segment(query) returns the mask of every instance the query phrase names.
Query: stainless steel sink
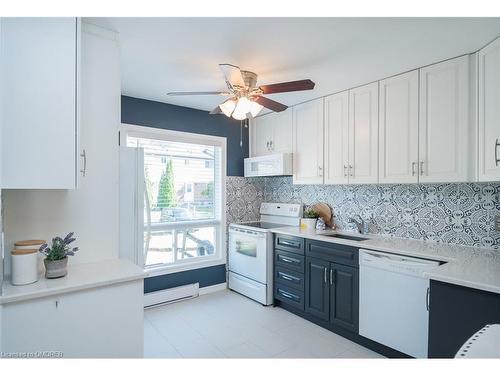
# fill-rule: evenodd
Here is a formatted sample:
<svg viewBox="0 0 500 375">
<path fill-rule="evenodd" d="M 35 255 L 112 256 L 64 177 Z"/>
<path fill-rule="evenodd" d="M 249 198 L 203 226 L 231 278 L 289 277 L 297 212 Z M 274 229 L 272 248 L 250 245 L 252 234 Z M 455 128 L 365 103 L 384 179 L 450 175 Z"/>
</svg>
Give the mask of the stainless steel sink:
<svg viewBox="0 0 500 375">
<path fill-rule="evenodd" d="M 327 233 L 325 234 L 320 234 L 323 236 L 334 237 L 336 238 L 349 240 L 356 241 L 361 241 L 368 240 L 368 238 L 363 237 L 353 236 L 335 233 Z"/>
</svg>

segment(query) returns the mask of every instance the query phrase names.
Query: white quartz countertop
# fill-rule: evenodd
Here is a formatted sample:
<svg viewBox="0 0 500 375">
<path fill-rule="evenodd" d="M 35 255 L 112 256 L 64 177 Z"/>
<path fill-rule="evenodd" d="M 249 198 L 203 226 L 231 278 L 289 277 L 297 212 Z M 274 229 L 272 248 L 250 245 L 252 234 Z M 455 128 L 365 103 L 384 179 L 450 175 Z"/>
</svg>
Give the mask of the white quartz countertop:
<svg viewBox="0 0 500 375">
<path fill-rule="evenodd" d="M 68 265 L 68 272 L 67 276 L 56 279 L 46 279 L 42 274 L 37 282 L 28 285 L 18 286 L 14 286 L 10 284 L 10 280 L 4 280 L 2 288 L 2 294 L 0 297 L 0 304 L 4 304 L 65 293 L 115 284 L 125 282 L 143 279 L 147 275 L 144 270 L 131 262 L 123 259 L 114 259 L 97 262 L 73 265 Z"/>
<path fill-rule="evenodd" d="M 306 231 L 298 227 L 282 227 L 271 229 L 271 232 L 326 242 L 348 245 L 360 249 L 365 249 L 404 255 L 447 262 L 426 274 L 430 279 L 496 293 L 500 293 L 500 250 L 438 243 L 416 240 L 395 238 L 372 235 L 360 235 L 352 232 L 328 230 L 322 231 Z M 367 238 L 367 240 L 361 241 L 347 240 L 324 235 L 330 233 L 336 233 Z"/>
</svg>

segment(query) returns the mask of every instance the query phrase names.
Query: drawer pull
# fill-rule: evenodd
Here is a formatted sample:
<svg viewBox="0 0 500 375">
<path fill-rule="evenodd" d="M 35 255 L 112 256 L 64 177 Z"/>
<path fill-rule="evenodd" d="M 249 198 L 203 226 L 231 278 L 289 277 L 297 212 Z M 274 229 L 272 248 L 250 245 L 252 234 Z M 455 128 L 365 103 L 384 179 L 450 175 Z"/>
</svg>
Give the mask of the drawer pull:
<svg viewBox="0 0 500 375">
<path fill-rule="evenodd" d="M 284 256 L 280 256 L 280 257 L 279 260 L 280 258 L 283 262 L 290 263 L 300 263 L 300 261 L 295 259 L 286 257 Z"/>
<path fill-rule="evenodd" d="M 278 272 L 279 277 L 285 280 L 292 281 L 299 281 L 299 278 L 286 274 L 282 272 Z"/>
<path fill-rule="evenodd" d="M 300 243 L 290 241 L 281 239 L 279 239 L 278 242 L 281 245 L 297 248 L 300 248 Z"/>
<path fill-rule="evenodd" d="M 278 293 L 284 297 L 290 299 L 294 301 L 298 301 L 299 299 L 299 297 L 290 293 L 284 291 L 280 289 L 278 289 Z"/>
</svg>

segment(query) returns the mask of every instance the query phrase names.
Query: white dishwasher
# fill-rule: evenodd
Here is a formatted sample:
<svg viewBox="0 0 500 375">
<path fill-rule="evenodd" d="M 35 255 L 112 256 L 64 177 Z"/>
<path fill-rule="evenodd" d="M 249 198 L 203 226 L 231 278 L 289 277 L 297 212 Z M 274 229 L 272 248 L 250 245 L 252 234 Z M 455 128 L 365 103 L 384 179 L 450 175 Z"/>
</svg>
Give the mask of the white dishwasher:
<svg viewBox="0 0 500 375">
<path fill-rule="evenodd" d="M 423 273 L 439 266 L 440 262 L 386 253 L 360 249 L 359 256 L 360 271 L 359 276 L 359 334 L 370 339 L 416 358 L 427 358 L 428 343 L 429 287 L 429 279 L 423 276 Z"/>
</svg>

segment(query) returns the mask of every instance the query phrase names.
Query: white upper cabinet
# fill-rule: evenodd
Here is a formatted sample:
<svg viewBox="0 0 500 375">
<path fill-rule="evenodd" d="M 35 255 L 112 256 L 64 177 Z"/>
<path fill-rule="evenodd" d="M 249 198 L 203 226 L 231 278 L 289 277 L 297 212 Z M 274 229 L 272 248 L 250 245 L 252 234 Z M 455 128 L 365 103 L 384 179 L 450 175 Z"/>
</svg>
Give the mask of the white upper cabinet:
<svg viewBox="0 0 500 375">
<path fill-rule="evenodd" d="M 324 139 L 323 118 L 323 99 L 317 99 L 293 107 L 293 183 L 298 184 L 322 184 L 324 180 L 323 165 L 323 143 Z"/>
<path fill-rule="evenodd" d="M 419 72 L 416 70 L 380 81 L 379 86 L 379 183 L 418 183 L 418 121 L 419 95 Z"/>
<path fill-rule="evenodd" d="M 326 97 L 324 101 L 325 131 L 325 144 L 324 148 L 325 168 L 324 184 L 344 184 L 348 183 L 349 147 L 349 139 L 348 135 L 349 125 L 348 119 L 349 103 L 349 92 L 346 91 Z"/>
<path fill-rule="evenodd" d="M 272 117 L 269 115 L 265 115 L 256 118 L 251 121 L 251 145 L 250 156 L 253 157 L 266 155 L 271 153 L 270 143 L 272 139 Z"/>
<path fill-rule="evenodd" d="M 251 129 L 252 138 L 250 155 L 253 157 L 257 156 L 261 156 L 274 153 L 292 153 L 292 110 L 289 109 L 282 112 L 263 115 L 252 120 Z"/>
<path fill-rule="evenodd" d="M 469 109 L 470 105 L 469 98 L 470 77 L 469 70 L 469 56 L 464 56 L 436 64 L 420 69 L 420 104 L 419 127 L 419 182 L 460 182 L 467 181 L 471 178 L 470 158 L 474 156 L 471 151 L 469 125 L 470 127 Z"/>
<path fill-rule="evenodd" d="M 350 183 L 378 183 L 378 82 L 370 84 L 353 89 L 349 91 L 349 157 L 348 174 Z"/>
<path fill-rule="evenodd" d="M 272 139 L 271 148 L 273 153 L 292 153 L 292 109 L 288 109 L 282 112 L 271 114 L 274 118 L 274 120 L 272 123 Z"/>
<path fill-rule="evenodd" d="M 478 109 L 479 115 L 479 172 L 478 177 L 480 181 L 495 181 L 500 180 L 500 38 L 479 51 L 479 105 Z"/>
<path fill-rule="evenodd" d="M 78 174 L 78 137 L 77 90 L 79 47 L 79 21 L 74 18 L 4 18 L 1 25 L 2 87 L 3 114 L 2 119 L 3 141 L 1 146 L 2 158 L 2 188 L 59 189 L 72 189 L 76 187 Z"/>
</svg>

